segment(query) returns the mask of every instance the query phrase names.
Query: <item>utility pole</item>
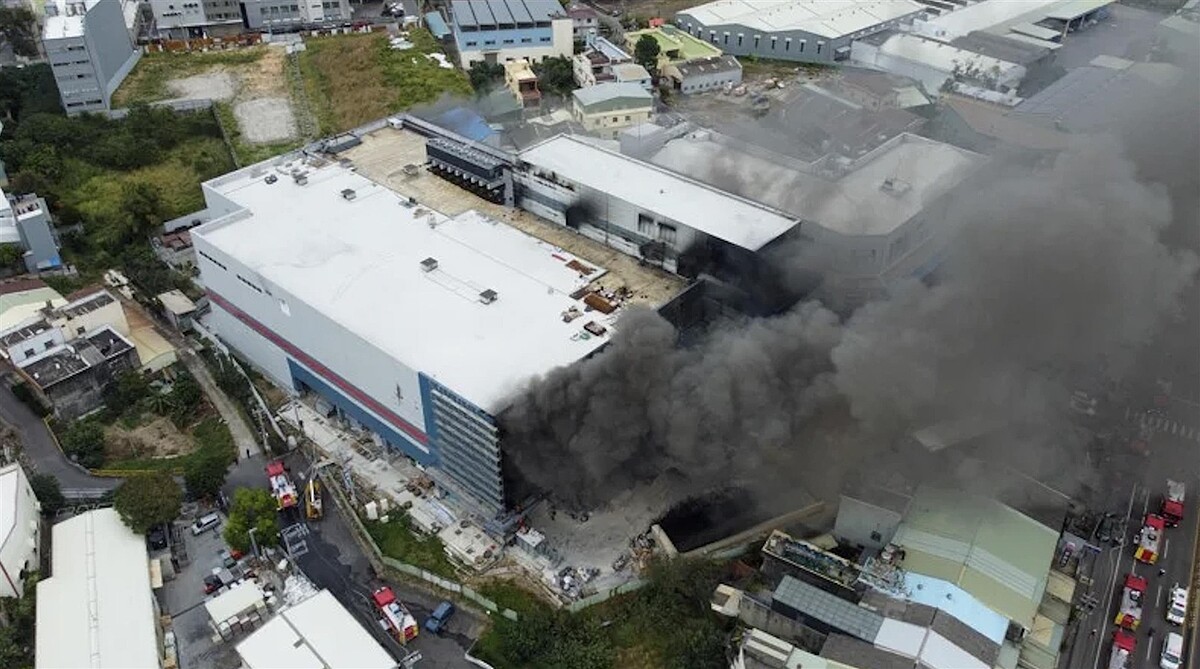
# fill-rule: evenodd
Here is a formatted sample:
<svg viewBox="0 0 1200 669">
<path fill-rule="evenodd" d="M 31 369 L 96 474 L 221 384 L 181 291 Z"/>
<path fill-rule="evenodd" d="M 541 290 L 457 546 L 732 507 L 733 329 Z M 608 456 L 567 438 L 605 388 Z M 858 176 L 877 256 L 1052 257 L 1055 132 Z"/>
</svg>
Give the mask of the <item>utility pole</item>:
<svg viewBox="0 0 1200 669">
<path fill-rule="evenodd" d="M 256 559 L 259 559 L 259 554 L 256 542 L 255 543 L 254 534 L 258 528 L 253 527 L 248 530 L 249 539 L 251 543 L 252 553 Z"/>
</svg>

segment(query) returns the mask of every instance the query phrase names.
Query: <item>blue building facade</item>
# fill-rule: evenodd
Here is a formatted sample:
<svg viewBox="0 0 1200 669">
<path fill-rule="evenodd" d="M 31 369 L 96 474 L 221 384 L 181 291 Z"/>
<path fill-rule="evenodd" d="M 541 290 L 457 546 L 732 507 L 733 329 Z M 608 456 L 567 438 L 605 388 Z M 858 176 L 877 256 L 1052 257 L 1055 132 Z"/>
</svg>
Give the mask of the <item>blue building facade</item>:
<svg viewBox="0 0 1200 669">
<path fill-rule="evenodd" d="M 523 58 L 533 61 L 555 56 L 570 56 L 573 46 L 571 20 L 556 0 L 452 0 L 451 5 L 451 27 L 462 67 L 467 68 L 475 62 L 501 63 Z"/>
</svg>

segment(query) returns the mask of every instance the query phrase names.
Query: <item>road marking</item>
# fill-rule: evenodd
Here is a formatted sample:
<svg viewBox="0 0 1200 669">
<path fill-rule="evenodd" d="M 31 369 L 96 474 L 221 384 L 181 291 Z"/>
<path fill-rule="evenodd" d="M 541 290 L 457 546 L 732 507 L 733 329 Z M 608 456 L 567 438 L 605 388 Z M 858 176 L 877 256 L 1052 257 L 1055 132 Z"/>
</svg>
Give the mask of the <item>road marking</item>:
<svg viewBox="0 0 1200 669">
<path fill-rule="evenodd" d="M 1130 417 L 1131 412 L 1131 408 L 1130 407 L 1126 407 L 1125 411 L 1124 420 L 1128 421 Z"/>
<path fill-rule="evenodd" d="M 1157 609 L 1161 602 L 1162 586 L 1160 583 L 1157 587 L 1155 603 L 1155 608 Z"/>
<path fill-rule="evenodd" d="M 1169 547 L 1169 538 L 1164 540 L 1164 546 L 1162 554 L 1162 560 L 1166 560 Z"/>
<path fill-rule="evenodd" d="M 1178 423 L 1172 423 L 1171 430 L 1173 435 L 1175 435 L 1179 434 L 1180 424 Z"/>
<path fill-rule="evenodd" d="M 1112 610 L 1112 603 L 1115 593 L 1115 588 L 1111 586 L 1117 582 L 1117 576 L 1121 562 L 1121 553 L 1117 552 L 1113 563 L 1113 567 L 1102 615 L 1107 617 Z M 1103 647 L 1106 637 L 1102 634 L 1097 634 L 1097 638 L 1092 669 L 1096 669 L 1099 665 Z M 1135 483 L 1131 489 L 1126 518 L 1131 517 L 1138 487 Z M 1133 561 L 1132 568 L 1136 568 L 1137 561 Z M 1199 519 L 1200 514 L 1196 514 Z"/>
<path fill-rule="evenodd" d="M 1146 660 L 1149 662 L 1153 644 L 1152 639 L 1148 639 L 1146 646 Z"/>
</svg>

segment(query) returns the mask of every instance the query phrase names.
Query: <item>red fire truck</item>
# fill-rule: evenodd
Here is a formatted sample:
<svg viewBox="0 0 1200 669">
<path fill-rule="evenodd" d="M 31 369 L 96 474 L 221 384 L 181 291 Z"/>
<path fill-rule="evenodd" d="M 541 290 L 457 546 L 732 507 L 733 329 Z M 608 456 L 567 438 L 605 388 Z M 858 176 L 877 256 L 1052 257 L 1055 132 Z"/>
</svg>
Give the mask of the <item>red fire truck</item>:
<svg viewBox="0 0 1200 669">
<path fill-rule="evenodd" d="M 1137 629 L 1142 618 L 1143 598 L 1147 585 L 1147 580 L 1130 572 L 1126 577 L 1118 612 L 1114 622 L 1118 626 L 1132 631 Z"/>
<path fill-rule="evenodd" d="M 394 595 L 393 591 L 388 587 L 382 587 L 374 592 L 372 598 L 380 617 L 379 624 L 402 645 L 418 636 L 418 629 L 417 621 Z"/>
<path fill-rule="evenodd" d="M 1161 514 L 1167 527 L 1176 527 L 1183 518 L 1186 487 L 1184 483 L 1168 479 L 1166 490 L 1161 509 Z"/>
<path fill-rule="evenodd" d="M 1158 561 L 1163 537 L 1162 536 L 1165 525 L 1165 520 L 1161 516 L 1154 514 L 1146 514 L 1144 526 L 1139 533 L 1134 556 L 1138 561 L 1148 564 L 1154 564 Z"/>
<path fill-rule="evenodd" d="M 268 464 L 266 471 L 272 495 L 277 499 L 277 508 L 281 510 L 297 506 L 298 501 L 297 491 L 288 474 L 281 459 Z"/>
<path fill-rule="evenodd" d="M 1117 630 L 1114 635 L 1109 664 L 1109 669 L 1129 669 L 1132 665 L 1131 659 L 1136 648 L 1136 637 L 1131 633 L 1125 630 Z"/>
</svg>

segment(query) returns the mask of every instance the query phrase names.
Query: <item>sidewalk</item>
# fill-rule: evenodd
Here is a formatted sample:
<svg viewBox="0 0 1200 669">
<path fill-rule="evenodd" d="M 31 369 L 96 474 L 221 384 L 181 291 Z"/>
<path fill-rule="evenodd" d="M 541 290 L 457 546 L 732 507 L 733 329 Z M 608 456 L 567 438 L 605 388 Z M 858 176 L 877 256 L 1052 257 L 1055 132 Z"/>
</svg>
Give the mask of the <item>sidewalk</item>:
<svg viewBox="0 0 1200 669">
<path fill-rule="evenodd" d="M 263 453 L 262 448 L 255 438 L 252 430 L 237 407 L 217 385 L 203 361 L 199 360 L 190 349 L 180 347 L 178 351 L 179 359 L 198 382 L 209 401 L 215 406 L 230 431 L 237 449 L 237 456 L 240 461 Z"/>
</svg>

